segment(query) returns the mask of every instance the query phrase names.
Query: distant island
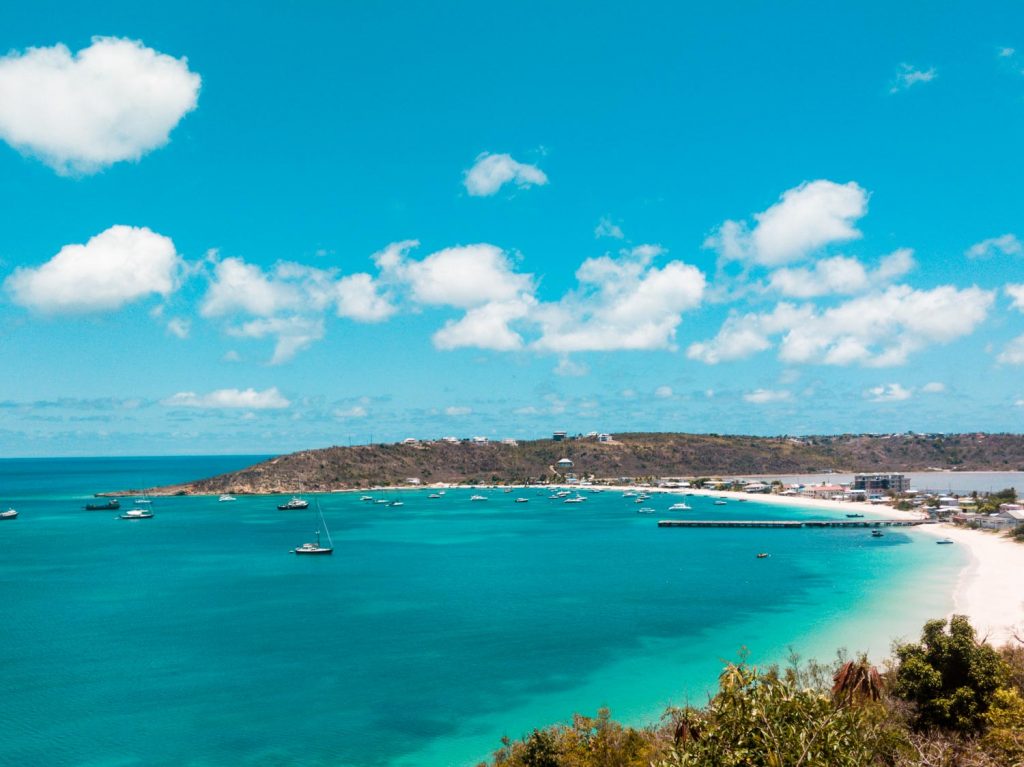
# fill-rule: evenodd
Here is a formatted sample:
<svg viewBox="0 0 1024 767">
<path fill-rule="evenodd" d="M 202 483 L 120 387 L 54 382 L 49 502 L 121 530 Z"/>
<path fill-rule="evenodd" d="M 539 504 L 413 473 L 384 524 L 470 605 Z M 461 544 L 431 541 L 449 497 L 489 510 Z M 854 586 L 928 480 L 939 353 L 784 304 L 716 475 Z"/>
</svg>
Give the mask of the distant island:
<svg viewBox="0 0 1024 767">
<path fill-rule="evenodd" d="M 957 470 L 962 471 L 1024 471 L 1024 435 L 987 433 L 800 436 L 763 437 L 735 435 L 663 433 L 596 434 L 571 436 L 557 433 L 551 438 L 527 441 L 471 439 L 406 440 L 400 443 L 332 447 L 302 451 L 266 460 L 242 470 L 176 485 L 145 489 L 154 495 L 251 494 L 322 492 L 373 487 L 440 483 L 501 484 L 564 480 L 570 474 L 602 481 L 626 478 L 799 474 L 820 472 Z"/>
</svg>

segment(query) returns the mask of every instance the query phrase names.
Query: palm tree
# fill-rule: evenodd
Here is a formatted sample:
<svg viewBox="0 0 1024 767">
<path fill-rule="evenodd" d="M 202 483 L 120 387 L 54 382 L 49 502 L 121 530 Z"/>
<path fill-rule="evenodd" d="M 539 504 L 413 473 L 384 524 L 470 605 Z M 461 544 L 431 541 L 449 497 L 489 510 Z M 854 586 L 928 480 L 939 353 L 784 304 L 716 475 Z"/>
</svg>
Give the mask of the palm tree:
<svg viewBox="0 0 1024 767">
<path fill-rule="evenodd" d="M 862 656 L 855 661 L 851 660 L 843 664 L 833 677 L 832 695 L 837 702 L 845 704 L 866 700 L 876 701 L 881 697 L 883 686 L 883 680 L 877 669 L 867 661 L 866 656 Z"/>
</svg>

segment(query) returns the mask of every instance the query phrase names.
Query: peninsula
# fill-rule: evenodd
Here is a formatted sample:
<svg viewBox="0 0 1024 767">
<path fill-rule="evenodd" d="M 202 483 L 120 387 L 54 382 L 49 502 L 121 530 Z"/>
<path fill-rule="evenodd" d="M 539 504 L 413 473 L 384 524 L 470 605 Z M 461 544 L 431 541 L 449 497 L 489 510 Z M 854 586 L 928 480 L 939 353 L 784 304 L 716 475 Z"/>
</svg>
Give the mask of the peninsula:
<svg viewBox="0 0 1024 767">
<path fill-rule="evenodd" d="M 734 435 L 668 433 L 629 433 L 501 442 L 473 439 L 406 440 L 398 443 L 332 447 L 302 451 L 269 459 L 238 471 L 176 485 L 145 489 L 154 495 L 245 494 L 320 492 L 422 483 L 517 483 L 531 481 L 558 481 L 568 471 L 595 478 L 613 480 L 624 477 L 707 476 L 814 473 L 824 471 L 925 471 L 929 470 L 996 471 L 1024 471 L 1024 434 L 917 434 L 754 437 Z M 128 495 L 142 489 L 125 490 Z"/>
</svg>

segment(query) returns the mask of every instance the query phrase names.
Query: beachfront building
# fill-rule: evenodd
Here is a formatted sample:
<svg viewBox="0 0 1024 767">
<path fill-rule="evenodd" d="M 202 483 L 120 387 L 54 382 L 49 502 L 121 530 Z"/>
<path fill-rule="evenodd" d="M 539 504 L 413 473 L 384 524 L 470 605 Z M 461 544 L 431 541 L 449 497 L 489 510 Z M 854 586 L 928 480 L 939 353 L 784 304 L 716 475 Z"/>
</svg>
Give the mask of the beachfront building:
<svg viewBox="0 0 1024 767">
<path fill-rule="evenodd" d="M 772 489 L 771 485 L 760 482 L 749 482 L 744 487 L 744 492 L 749 493 L 770 493 Z"/>
<path fill-rule="evenodd" d="M 854 475 L 853 489 L 866 491 L 870 494 L 877 493 L 905 493 L 909 488 L 909 480 L 903 473 L 877 473 L 871 474 L 863 473 Z"/>
<path fill-rule="evenodd" d="M 563 431 L 554 431 L 552 436 L 552 440 L 557 442 L 565 440 L 567 436 L 567 432 Z"/>
<path fill-rule="evenodd" d="M 832 484 L 808 485 L 801 492 L 802 496 L 822 500 L 829 500 L 840 499 L 846 491 L 845 487 L 841 485 Z"/>
<path fill-rule="evenodd" d="M 517 447 L 518 445 L 518 440 L 511 438 L 506 438 L 501 440 L 501 444 L 508 446 Z"/>
<path fill-rule="evenodd" d="M 612 442 L 612 435 L 607 433 L 601 433 L 597 435 L 598 443 L 608 443 Z"/>
</svg>

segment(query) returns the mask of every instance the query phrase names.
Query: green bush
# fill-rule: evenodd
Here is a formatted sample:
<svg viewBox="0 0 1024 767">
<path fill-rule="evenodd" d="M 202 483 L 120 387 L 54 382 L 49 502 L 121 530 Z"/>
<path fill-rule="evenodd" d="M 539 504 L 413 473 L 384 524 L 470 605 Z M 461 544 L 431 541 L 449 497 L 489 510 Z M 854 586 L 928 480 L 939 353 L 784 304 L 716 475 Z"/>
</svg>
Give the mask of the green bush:
<svg viewBox="0 0 1024 767">
<path fill-rule="evenodd" d="M 1007 678 L 1008 669 L 997 651 L 988 645 L 977 643 L 974 630 L 965 616 L 953 616 L 948 623 L 944 620 L 934 620 L 925 624 L 920 643 L 908 643 L 895 647 L 899 665 L 895 674 L 894 695 L 915 705 L 913 725 L 916 729 L 941 728 L 963 733 L 978 733 L 986 727 L 986 716 L 996 692 Z"/>
</svg>

